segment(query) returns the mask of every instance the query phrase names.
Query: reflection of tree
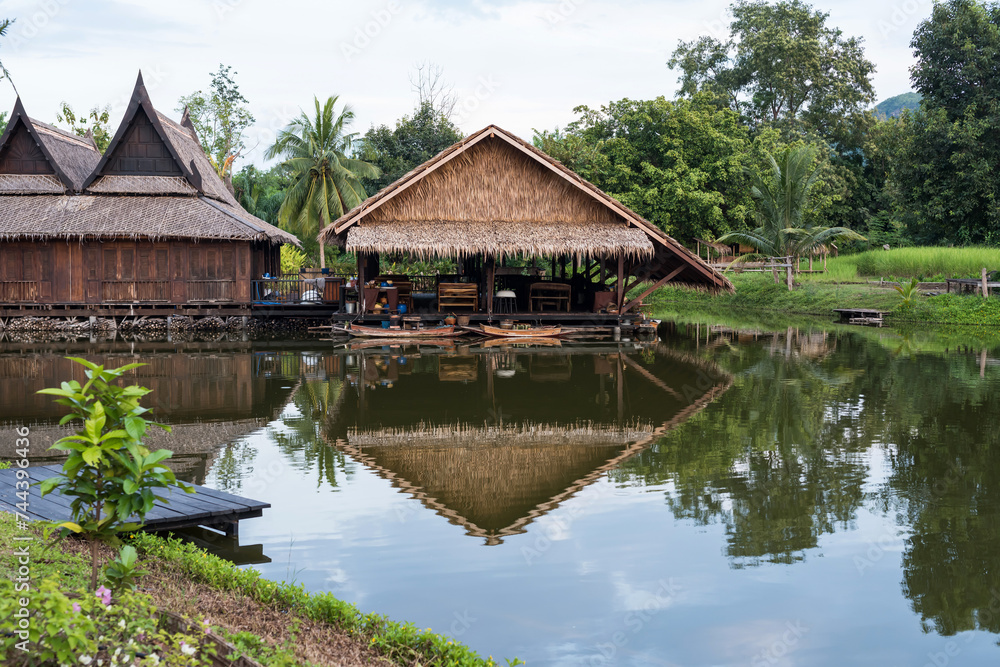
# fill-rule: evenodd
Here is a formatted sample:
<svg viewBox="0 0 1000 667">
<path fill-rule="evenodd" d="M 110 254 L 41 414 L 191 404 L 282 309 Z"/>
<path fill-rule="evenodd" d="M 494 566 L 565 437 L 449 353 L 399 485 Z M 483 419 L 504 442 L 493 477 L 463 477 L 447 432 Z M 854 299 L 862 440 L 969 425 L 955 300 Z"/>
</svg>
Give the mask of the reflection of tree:
<svg viewBox="0 0 1000 667">
<path fill-rule="evenodd" d="M 252 473 L 252 465 L 258 450 L 245 441 L 239 440 L 224 447 L 212 466 L 212 471 L 215 477 L 217 486 L 221 490 L 232 493 L 238 493 L 242 488 L 244 479 Z"/>
<path fill-rule="evenodd" d="M 736 567 L 762 562 L 790 562 L 800 559 L 805 550 L 816 546 L 820 535 L 832 532 L 837 524 L 849 523 L 863 498 L 861 488 L 867 470 L 856 443 L 844 439 L 838 416 L 827 407 L 852 396 L 858 374 L 826 358 L 811 362 L 787 351 L 783 345 L 715 348 L 716 361 L 722 354 L 736 378 L 734 388 L 702 413 L 663 438 L 659 443 L 622 467 L 629 476 L 639 475 L 648 482 L 672 481 L 674 490 L 666 499 L 675 516 L 706 524 L 723 521 L 728 533 L 727 552 Z"/>
<path fill-rule="evenodd" d="M 341 380 L 327 380 L 309 379 L 303 380 L 292 398 L 292 403 L 296 408 L 295 414 L 282 417 L 278 426 L 270 429 L 270 434 L 281 452 L 303 470 L 316 468 L 318 485 L 325 481 L 332 487 L 337 487 L 336 472 L 338 467 L 345 475 L 349 475 L 344 454 L 335 448 L 326 445 L 320 434 L 322 426 L 336 408 L 344 390 Z"/>
</svg>

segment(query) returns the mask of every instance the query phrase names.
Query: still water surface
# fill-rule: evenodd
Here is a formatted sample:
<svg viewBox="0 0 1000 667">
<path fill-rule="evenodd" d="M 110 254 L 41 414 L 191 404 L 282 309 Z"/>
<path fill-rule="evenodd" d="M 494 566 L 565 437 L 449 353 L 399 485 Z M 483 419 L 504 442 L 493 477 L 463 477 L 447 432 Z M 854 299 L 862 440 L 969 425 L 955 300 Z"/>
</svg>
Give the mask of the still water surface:
<svg viewBox="0 0 1000 667">
<path fill-rule="evenodd" d="M 160 416 L 178 426 L 172 442 L 188 479 L 272 503 L 262 518 L 244 522 L 234 556 L 273 578 L 332 593 L 361 607 L 453 636 L 485 655 L 521 658 L 534 665 L 992 665 L 1000 661 L 1000 349 L 954 349 L 929 337 L 916 342 L 887 331 L 795 330 L 761 334 L 700 325 L 670 325 L 658 344 L 539 347 L 451 346 L 336 348 L 329 342 L 203 344 L 185 347 L 104 345 L 104 359 L 115 366 L 137 355 L 151 362 L 141 381 L 154 388 Z M 94 350 L 39 346 L 0 353 L 0 388 L 7 423 L 26 417 L 41 429 L 54 415 L 30 393 L 66 375 L 57 356 L 69 350 L 94 358 Z M 30 361 L 33 376 L 13 369 Z"/>
</svg>

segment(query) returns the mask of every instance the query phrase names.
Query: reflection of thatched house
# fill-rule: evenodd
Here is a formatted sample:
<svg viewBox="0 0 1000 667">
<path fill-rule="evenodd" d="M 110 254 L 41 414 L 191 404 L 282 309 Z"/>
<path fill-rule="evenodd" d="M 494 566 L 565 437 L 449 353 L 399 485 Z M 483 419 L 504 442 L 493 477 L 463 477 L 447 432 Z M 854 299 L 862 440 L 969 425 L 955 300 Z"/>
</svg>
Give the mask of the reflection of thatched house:
<svg viewBox="0 0 1000 667">
<path fill-rule="evenodd" d="M 140 76 L 124 119 L 103 156 L 89 137 L 81 138 L 29 118 L 18 99 L 0 143 L 0 304 L 42 304 L 76 306 L 223 304 L 250 304 L 251 279 L 278 268 L 278 247 L 283 243 L 298 243 L 292 236 L 245 212 L 222 182 L 200 145 L 191 122 L 186 116 L 179 124 L 154 110 Z"/>
<path fill-rule="evenodd" d="M 619 307 L 628 308 L 624 295 L 639 282 L 651 283 L 650 288 L 673 281 L 712 289 L 732 290 L 729 281 L 659 229 L 530 144 L 493 124 L 458 142 L 380 191 L 326 228 L 324 241 L 339 245 L 358 255 L 360 275 L 372 277 L 379 271 L 379 254 L 404 254 L 420 258 L 441 257 L 457 259 L 467 277 L 479 284 L 483 294 L 478 311 L 486 312 L 491 309 L 494 281 L 505 276 L 503 265 L 508 258 L 529 258 L 551 269 L 550 277 L 572 284 L 574 295 L 589 295 L 591 299 L 572 299 L 573 311 L 591 308 L 594 293 L 605 290 L 605 278 L 612 280 Z"/>
<path fill-rule="evenodd" d="M 338 406 L 325 431 L 328 441 L 456 525 L 491 544 L 499 543 L 502 537 L 524 532 L 526 526 L 587 486 L 712 401 L 729 387 L 731 380 L 717 368 L 684 359 L 665 358 L 650 371 L 619 353 L 574 356 L 574 364 L 567 364 L 570 355 L 545 350 L 487 351 L 467 357 L 480 368 L 478 384 L 460 385 L 439 382 L 436 372 L 414 373 L 401 377 L 392 389 L 366 394 L 361 384 Z M 557 368 L 571 376 L 559 387 L 563 399 L 554 398 L 551 385 L 532 378 L 531 368 Z M 448 418 L 439 423 L 426 422 L 426 414 L 445 414 L 441 409 L 427 410 L 425 400 L 448 405 Z M 636 396 L 635 401 L 623 401 L 622 396 Z M 502 353 L 504 369 L 497 366 Z"/>
</svg>

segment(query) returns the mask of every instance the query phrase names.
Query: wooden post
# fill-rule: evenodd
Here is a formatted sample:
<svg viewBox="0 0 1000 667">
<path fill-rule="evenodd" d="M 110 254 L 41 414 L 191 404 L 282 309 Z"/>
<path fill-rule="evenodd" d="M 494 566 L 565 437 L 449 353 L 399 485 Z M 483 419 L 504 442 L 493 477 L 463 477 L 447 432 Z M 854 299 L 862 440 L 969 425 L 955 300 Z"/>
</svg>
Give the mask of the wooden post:
<svg viewBox="0 0 1000 667">
<path fill-rule="evenodd" d="M 620 255 L 618 258 L 616 292 L 616 305 L 618 309 L 620 309 L 625 296 L 624 289 L 624 275 L 625 271 L 624 262 L 624 255 Z"/>
<path fill-rule="evenodd" d="M 791 265 L 786 265 L 786 277 L 788 290 L 791 291 L 793 290 L 793 273 Z"/>
<path fill-rule="evenodd" d="M 365 267 L 366 259 L 364 254 L 359 252 L 356 256 L 358 277 L 357 281 L 358 303 L 358 314 L 361 315 L 365 314 L 364 287 L 366 278 L 365 275 Z"/>
<path fill-rule="evenodd" d="M 485 299 L 487 306 L 487 315 L 492 318 L 493 311 L 493 299 L 495 284 L 495 258 L 491 256 L 486 259 L 486 292 Z"/>
<path fill-rule="evenodd" d="M 984 299 L 989 297 L 989 291 L 987 277 L 987 270 L 984 266 L 981 273 L 982 289 L 982 294 Z"/>
<path fill-rule="evenodd" d="M 985 377 L 985 373 L 987 357 L 987 349 L 983 348 L 981 352 L 980 359 L 980 377 L 983 378 Z"/>
</svg>

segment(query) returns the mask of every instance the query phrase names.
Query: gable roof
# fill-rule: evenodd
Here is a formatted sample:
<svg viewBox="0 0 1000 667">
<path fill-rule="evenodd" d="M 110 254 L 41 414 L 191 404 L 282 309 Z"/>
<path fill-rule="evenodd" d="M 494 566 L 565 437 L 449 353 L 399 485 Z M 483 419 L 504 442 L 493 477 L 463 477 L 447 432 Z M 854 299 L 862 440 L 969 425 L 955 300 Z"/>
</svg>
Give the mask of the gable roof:
<svg viewBox="0 0 1000 667">
<path fill-rule="evenodd" d="M 484 254 L 574 254 L 594 256 L 624 256 L 645 260 L 641 270 L 653 280 L 672 275 L 677 281 L 731 290 L 731 283 L 676 240 L 536 147 L 496 125 L 490 125 L 456 143 L 401 177 L 328 226 L 323 233 L 325 242 L 345 245 L 348 250 L 379 252 L 385 250 L 436 252 L 442 234 L 451 234 L 451 252 L 461 254 L 457 247 Z M 515 156 L 552 177 L 544 182 L 533 180 L 533 199 L 510 203 L 507 212 L 515 211 L 516 220 L 490 218 L 490 211 L 483 213 L 483 201 L 501 202 L 517 193 L 508 182 L 501 183 L 509 157 Z M 471 193 L 465 202 L 453 203 L 452 209 L 432 219 L 435 208 L 440 212 L 442 198 L 436 195 L 447 177 L 435 178 L 435 174 L 447 174 L 455 179 L 478 168 L 476 176 L 482 177 L 481 156 L 490 150 L 497 156 L 487 182 L 478 183 L 480 192 Z M 537 207 L 548 208 L 549 219 L 540 219 Z M 493 246 L 477 240 L 477 236 L 493 239 Z M 553 210 L 564 204 L 572 211 Z M 476 222 L 478 229 L 466 223 Z"/>
<path fill-rule="evenodd" d="M 200 143 L 186 112 L 181 125 L 160 114 L 153 106 L 139 72 L 128 108 L 111 142 L 98 163 L 84 183 L 84 188 L 96 192 L 128 194 L 200 194 L 233 206 L 238 204 L 212 166 Z M 165 191 L 165 179 L 173 176 L 153 175 L 146 170 L 136 169 L 136 174 L 122 173 L 122 169 L 112 169 L 124 148 L 134 126 L 148 121 L 160 144 L 165 147 L 169 158 L 180 173 Z M 178 178 L 182 178 L 188 187 L 179 182 Z"/>
<path fill-rule="evenodd" d="M 39 173 L 5 174 L 0 180 L 0 192 L 19 193 L 78 191 L 82 189 L 84 181 L 101 158 L 93 139 L 76 136 L 72 133 L 31 118 L 26 114 L 22 102 L 18 97 L 5 131 L 0 139 L 0 156 L 9 150 L 16 136 L 23 132 L 32 140 L 51 169 L 49 178 Z"/>
</svg>

